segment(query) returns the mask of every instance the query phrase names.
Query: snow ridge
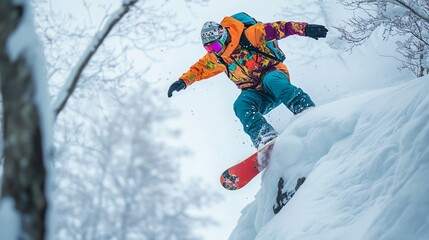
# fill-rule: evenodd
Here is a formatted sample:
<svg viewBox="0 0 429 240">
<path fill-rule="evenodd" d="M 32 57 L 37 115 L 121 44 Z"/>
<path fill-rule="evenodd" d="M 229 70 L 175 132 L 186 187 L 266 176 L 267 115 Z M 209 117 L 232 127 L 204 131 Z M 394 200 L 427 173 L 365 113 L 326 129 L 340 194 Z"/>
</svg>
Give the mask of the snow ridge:
<svg viewBox="0 0 429 240">
<path fill-rule="evenodd" d="M 310 110 L 293 120 L 279 137 L 273 150 L 272 158 L 262 178 L 261 188 L 254 200 L 244 209 L 236 227 L 230 236 L 229 240 L 271 239 L 429 239 L 429 186 L 427 182 L 429 174 L 429 151 L 427 147 L 429 140 L 429 77 L 424 77 L 392 87 L 369 92 L 330 103 Z M 305 182 L 285 207 L 275 216 L 272 210 L 277 193 L 277 183 L 280 177 L 286 180 L 285 188 L 289 191 L 295 188 L 296 180 L 303 176 L 307 178 Z"/>
</svg>

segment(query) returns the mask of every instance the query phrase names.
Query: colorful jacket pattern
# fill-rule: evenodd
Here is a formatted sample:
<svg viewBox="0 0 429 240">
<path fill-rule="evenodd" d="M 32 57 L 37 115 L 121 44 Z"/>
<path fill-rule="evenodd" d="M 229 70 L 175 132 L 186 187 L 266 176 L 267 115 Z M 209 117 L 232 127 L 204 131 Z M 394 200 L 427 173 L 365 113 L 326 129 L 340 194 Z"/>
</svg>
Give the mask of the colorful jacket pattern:
<svg viewBox="0 0 429 240">
<path fill-rule="evenodd" d="M 207 79 L 224 71 L 228 76 L 236 85 L 240 89 L 254 88 L 261 89 L 261 80 L 266 73 L 273 70 L 278 70 L 284 73 L 289 77 L 289 73 L 287 67 L 282 63 L 258 53 L 252 53 L 239 45 L 241 34 L 244 32 L 250 43 L 261 51 L 272 55 L 271 50 L 263 44 L 268 41 L 279 40 L 292 35 L 297 35 L 304 36 L 307 23 L 301 22 L 289 22 L 281 21 L 269 23 L 258 23 L 245 29 L 243 23 L 231 17 L 225 17 L 220 24 L 226 28 L 231 37 L 231 41 L 225 50 L 221 57 L 228 66 L 228 71 L 225 65 L 221 63 L 215 54 L 211 53 L 207 53 L 186 72 L 180 78 L 185 82 L 187 86 L 197 81 Z"/>
</svg>

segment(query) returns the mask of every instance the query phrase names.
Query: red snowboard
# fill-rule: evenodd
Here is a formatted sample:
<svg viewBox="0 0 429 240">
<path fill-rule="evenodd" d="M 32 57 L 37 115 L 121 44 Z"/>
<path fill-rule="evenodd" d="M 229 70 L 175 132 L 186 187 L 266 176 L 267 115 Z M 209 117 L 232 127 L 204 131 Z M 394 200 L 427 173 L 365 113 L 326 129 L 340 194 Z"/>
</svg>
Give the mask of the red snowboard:
<svg viewBox="0 0 429 240">
<path fill-rule="evenodd" d="M 220 180 L 221 183 L 224 188 L 230 190 L 235 190 L 239 189 L 243 187 L 248 183 L 263 170 L 266 166 L 272 150 L 275 141 L 271 141 L 265 146 L 241 162 L 236 165 L 229 168 L 221 175 Z M 258 160 L 262 164 L 258 164 Z"/>
</svg>

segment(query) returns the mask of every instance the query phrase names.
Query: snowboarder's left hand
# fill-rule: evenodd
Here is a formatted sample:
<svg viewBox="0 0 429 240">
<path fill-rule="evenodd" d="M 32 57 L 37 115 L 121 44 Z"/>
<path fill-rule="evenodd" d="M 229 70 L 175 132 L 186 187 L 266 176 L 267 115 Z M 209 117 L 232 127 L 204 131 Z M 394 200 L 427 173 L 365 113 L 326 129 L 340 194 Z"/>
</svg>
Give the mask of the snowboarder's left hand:
<svg viewBox="0 0 429 240">
<path fill-rule="evenodd" d="M 181 79 L 178 79 L 180 80 L 174 82 L 170 87 L 168 91 L 168 97 L 171 98 L 174 91 L 178 91 L 182 90 L 186 88 L 186 86 L 185 82 Z"/>
<path fill-rule="evenodd" d="M 315 39 L 318 40 L 318 38 L 326 38 L 328 30 L 325 26 L 321 25 L 313 24 L 308 24 L 305 29 L 305 36 L 307 36 Z"/>
</svg>

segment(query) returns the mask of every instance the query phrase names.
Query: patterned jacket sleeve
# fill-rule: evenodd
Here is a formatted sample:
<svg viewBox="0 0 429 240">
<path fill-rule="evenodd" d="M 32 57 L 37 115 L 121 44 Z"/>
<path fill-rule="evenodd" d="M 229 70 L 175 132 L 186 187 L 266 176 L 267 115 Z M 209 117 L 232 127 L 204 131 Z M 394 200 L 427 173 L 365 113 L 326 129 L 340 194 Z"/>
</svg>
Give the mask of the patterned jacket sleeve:
<svg viewBox="0 0 429 240">
<path fill-rule="evenodd" d="M 250 42 L 255 46 L 260 46 L 263 42 L 282 39 L 292 35 L 296 35 L 305 36 L 305 29 L 308 23 L 302 22 L 292 22 L 278 21 L 276 22 L 266 23 L 262 23 L 256 24 L 250 27 L 246 31 L 246 35 Z"/>
<path fill-rule="evenodd" d="M 188 71 L 186 72 L 180 77 L 186 84 L 188 86 L 194 82 L 209 78 L 218 74 L 226 70 L 225 66 L 217 62 L 217 58 L 212 54 L 208 53 L 202 57 L 199 61 L 192 65 Z"/>
</svg>

